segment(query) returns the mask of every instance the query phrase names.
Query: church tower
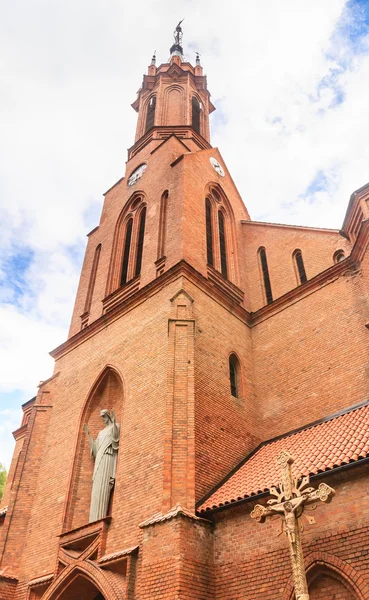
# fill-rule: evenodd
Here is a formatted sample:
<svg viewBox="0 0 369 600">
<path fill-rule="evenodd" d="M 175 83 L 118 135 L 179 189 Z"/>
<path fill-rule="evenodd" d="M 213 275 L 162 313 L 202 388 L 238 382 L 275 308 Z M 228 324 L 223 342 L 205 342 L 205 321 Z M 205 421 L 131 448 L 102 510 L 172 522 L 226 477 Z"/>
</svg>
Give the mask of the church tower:
<svg viewBox="0 0 369 600">
<path fill-rule="evenodd" d="M 311 431 L 311 422 L 337 423 L 328 415 L 347 414 L 369 396 L 369 381 L 363 359 L 369 352 L 367 325 L 368 286 L 365 254 L 369 236 L 369 186 L 353 193 L 342 230 L 297 227 L 252 221 L 218 149 L 211 146 L 209 116 L 214 109 L 198 54 L 194 65 L 184 59 L 181 27 L 178 23 L 168 61 L 158 66 L 154 55 L 132 107 L 137 113 L 136 136 L 128 152 L 125 175 L 106 192 L 99 225 L 89 233 L 68 339 L 51 353 L 56 362 L 53 376 L 40 384 L 37 396 L 23 406 L 24 418 L 15 435 L 16 447 L 0 512 L 0 600 L 113 600 L 274 598 L 276 585 L 256 591 L 254 552 L 278 553 L 278 565 L 284 565 L 282 541 L 271 542 L 252 529 L 247 502 L 278 484 L 265 466 L 275 443 L 292 444 L 294 430 Z M 315 438 L 315 462 L 306 462 L 305 474 L 337 468 L 334 457 L 319 454 L 319 439 Z M 354 432 L 351 421 L 344 416 L 341 431 Z M 268 557 L 266 577 L 278 577 Z M 287 586 L 288 573 L 280 566 L 283 585 Z M 237 559 L 237 583 L 230 564 Z M 301 456 L 308 456 L 307 449 L 297 445 Z M 318 529 L 312 544 L 320 544 Z M 362 455 L 351 449 L 349 457 Z M 354 338 L 348 353 L 346 342 Z"/>
<path fill-rule="evenodd" d="M 219 152 L 210 144 L 209 115 L 214 109 L 198 55 L 194 66 L 183 57 L 181 25 L 177 27 L 168 62 L 157 66 L 154 55 L 132 106 L 137 113 L 136 137 L 128 152 L 125 175 L 106 192 L 100 223 L 89 235 L 68 340 L 51 353 L 55 360 L 54 376 L 41 384 L 37 397 L 26 410 L 30 417 L 17 436 L 24 466 L 12 464 L 10 494 L 17 494 L 4 522 L 10 529 L 2 538 L 3 564 L 11 565 L 11 573 L 20 583 L 52 575 L 53 583 L 45 597 L 53 598 L 71 564 L 84 568 L 87 560 L 138 547 L 142 521 L 174 511 L 195 516 L 195 503 L 259 441 L 254 411 L 249 407 L 253 396 L 250 334 L 237 313 L 244 310 L 245 298 L 240 286 L 243 274 L 237 239 L 240 220 L 249 217 Z M 85 423 L 94 439 L 101 428 L 100 411 L 113 409 L 121 430 L 115 482 L 109 505 L 109 514 L 97 525 L 88 523 L 93 465 L 84 428 Z M 30 528 L 40 536 L 26 534 L 24 549 L 20 552 L 19 531 L 30 532 Z M 234 392 L 229 385 L 229 360 L 234 367 Z M 129 553 L 122 558 L 119 574 L 127 569 Z M 21 468 L 30 471 L 17 489 Z M 240 360 L 246 365 L 242 375 L 237 372 Z M 27 500 L 28 507 L 20 512 L 16 507 Z M 103 576 L 110 572 L 104 561 Z"/>
</svg>

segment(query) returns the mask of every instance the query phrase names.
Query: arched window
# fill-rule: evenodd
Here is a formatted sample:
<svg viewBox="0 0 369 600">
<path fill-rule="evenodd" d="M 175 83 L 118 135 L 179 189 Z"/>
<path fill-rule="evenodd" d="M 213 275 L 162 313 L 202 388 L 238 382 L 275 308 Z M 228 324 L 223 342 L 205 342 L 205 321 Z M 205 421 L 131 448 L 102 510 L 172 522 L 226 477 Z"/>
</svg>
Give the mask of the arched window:
<svg viewBox="0 0 369 600">
<path fill-rule="evenodd" d="M 220 209 L 218 212 L 219 236 L 220 257 L 221 269 L 221 273 L 223 277 L 227 278 L 228 272 L 227 266 L 226 245 L 226 241 L 225 222 L 223 213 Z"/>
<path fill-rule="evenodd" d="M 206 236 L 207 258 L 207 264 L 213 267 L 214 265 L 213 239 L 212 220 L 212 208 L 210 200 L 207 198 L 205 202 L 206 214 Z"/>
<path fill-rule="evenodd" d="M 299 280 L 300 284 L 307 282 L 307 278 L 303 260 L 301 250 L 295 250 L 294 254 L 293 255 L 296 265 Z"/>
<path fill-rule="evenodd" d="M 229 358 L 229 373 L 230 391 L 232 396 L 237 398 L 239 397 L 240 389 L 239 381 L 240 377 L 240 371 L 239 362 L 235 354 L 231 354 Z"/>
<path fill-rule="evenodd" d="M 139 226 L 137 246 L 136 259 L 135 273 L 135 277 L 139 275 L 141 271 L 142 259 L 143 250 L 144 236 L 145 229 L 146 213 L 146 207 L 144 207 L 140 215 Z"/>
<path fill-rule="evenodd" d="M 338 250 L 334 253 L 333 258 L 334 263 L 337 264 L 341 262 L 345 259 L 345 255 L 343 250 L 339 249 L 341 250 Z"/>
<path fill-rule="evenodd" d="M 273 298 L 270 280 L 268 266 L 267 262 L 266 251 L 264 247 L 260 247 L 258 251 L 260 259 L 261 266 L 263 278 L 264 287 L 267 304 L 273 303 Z"/>
<path fill-rule="evenodd" d="M 132 234 L 133 220 L 134 219 L 130 218 L 127 223 L 126 227 L 125 238 L 122 266 L 121 277 L 120 285 L 124 285 L 127 281 L 129 261 Z"/>
<path fill-rule="evenodd" d="M 84 310 L 85 313 L 90 311 L 92 299 L 95 283 L 96 277 L 99 261 L 101 249 L 101 243 L 96 247 L 95 251 L 90 277 L 87 293 Z"/>
<path fill-rule="evenodd" d="M 168 191 L 167 190 L 162 194 L 160 207 L 159 226 L 159 231 L 158 246 L 157 259 L 164 257 L 165 253 L 166 224 L 167 218 Z"/>
<path fill-rule="evenodd" d="M 192 98 L 192 126 L 196 132 L 200 134 L 200 118 L 201 106 L 198 100 L 194 95 Z"/>
<path fill-rule="evenodd" d="M 152 96 L 149 101 L 148 105 L 146 118 L 145 133 L 154 126 L 155 118 L 156 100 L 156 96 Z"/>
</svg>

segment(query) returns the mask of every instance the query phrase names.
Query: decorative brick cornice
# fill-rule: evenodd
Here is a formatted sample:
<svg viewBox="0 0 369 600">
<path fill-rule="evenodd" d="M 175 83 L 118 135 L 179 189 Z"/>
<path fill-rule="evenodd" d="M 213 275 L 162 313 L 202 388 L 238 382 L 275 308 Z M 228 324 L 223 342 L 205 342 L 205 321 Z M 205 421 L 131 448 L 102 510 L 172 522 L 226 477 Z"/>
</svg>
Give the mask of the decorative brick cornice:
<svg viewBox="0 0 369 600">
<path fill-rule="evenodd" d="M 218 278 L 212 277 L 211 280 L 205 277 L 184 260 L 179 262 L 163 274 L 127 298 L 117 303 L 105 314 L 49 353 L 56 360 L 76 347 L 121 316 L 142 303 L 150 296 L 181 276 L 185 277 L 226 308 L 249 327 L 255 326 L 295 303 L 301 300 L 325 286 L 335 281 L 341 276 L 354 272 L 358 267 L 366 251 L 369 241 L 369 219 L 363 222 L 361 227 L 360 232 L 350 256 L 341 262 L 329 268 L 283 295 L 254 313 L 250 313 L 239 304 L 242 291 L 230 282 L 222 281 L 223 285 L 219 285 Z"/>
<path fill-rule="evenodd" d="M 119 551 L 117 551 L 108 555 L 106 555 L 102 557 L 97 561 L 99 565 L 103 565 L 112 563 L 127 557 L 128 556 L 138 553 L 139 547 L 140 546 L 135 546 Z"/>
<path fill-rule="evenodd" d="M 146 520 L 139 524 L 139 528 L 144 528 L 158 523 L 162 523 L 170 520 L 179 516 L 183 516 L 192 520 L 199 521 L 207 522 L 207 520 L 199 517 L 180 504 L 178 504 L 163 515 L 161 512 L 154 515 L 150 518 Z"/>
<path fill-rule="evenodd" d="M 128 160 L 129 160 L 136 155 L 152 141 L 161 141 L 169 139 L 173 135 L 180 140 L 192 139 L 202 149 L 208 149 L 212 147 L 203 136 L 196 132 L 191 125 L 166 126 L 162 125 L 152 127 L 147 133 L 137 140 L 137 141 L 132 147 L 128 149 Z"/>
<path fill-rule="evenodd" d="M 17 577 L 6 567 L 0 570 L 0 580 L 2 579 L 9 580 L 13 582 L 18 582 L 18 577 Z"/>
<path fill-rule="evenodd" d="M 230 310 L 241 320 L 251 325 L 249 312 L 230 299 L 228 295 L 222 289 L 218 288 L 186 262 L 182 260 L 159 277 L 155 279 L 128 298 L 115 306 L 105 314 L 49 353 L 53 358 L 57 359 L 81 344 L 111 323 L 115 320 L 142 303 L 150 296 L 159 291 L 165 286 L 179 278 L 180 276 L 184 276 L 210 296 Z"/>
<path fill-rule="evenodd" d="M 36 587 L 47 584 L 48 583 L 52 581 L 54 577 L 54 574 L 51 574 L 31 580 L 28 584 L 29 587 Z"/>
</svg>

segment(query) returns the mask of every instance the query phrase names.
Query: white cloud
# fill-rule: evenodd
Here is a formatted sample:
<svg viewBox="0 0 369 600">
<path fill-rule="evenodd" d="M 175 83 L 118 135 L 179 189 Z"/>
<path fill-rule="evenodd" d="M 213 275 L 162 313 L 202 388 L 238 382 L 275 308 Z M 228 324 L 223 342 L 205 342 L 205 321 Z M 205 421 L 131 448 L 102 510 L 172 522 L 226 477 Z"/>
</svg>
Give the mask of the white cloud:
<svg viewBox="0 0 369 600">
<path fill-rule="evenodd" d="M 220 0 L 184 0 L 178 8 L 169 0 L 145 1 L 139 3 L 65 0 L 61 3 L 44 0 L 18 0 L 3 11 L 0 27 L 0 96 L 2 143 L 0 150 L 0 202 L 3 228 L 0 238 L 0 271 L 9 277 L 0 294 L 0 356 L 1 360 L 0 391 L 17 389 L 32 397 L 37 381 L 51 375 L 52 363 L 47 352 L 66 338 L 87 233 L 96 223 L 103 192 L 123 174 L 127 148 L 132 144 L 137 116 L 130 106 L 155 48 L 159 63 L 167 61 L 174 27 L 183 16 L 185 53 L 193 62 L 195 49 L 200 51 L 212 98 L 218 109 L 213 118 L 213 144 L 219 147 L 253 218 L 301 224 L 340 227 L 350 194 L 369 179 L 367 84 L 369 80 L 369 37 L 364 35 L 359 4 L 342 0 L 230 0 L 226 5 Z M 18 257 L 28 253 L 32 260 L 25 267 Z M 314 179 L 322 185 L 312 187 Z"/>
</svg>

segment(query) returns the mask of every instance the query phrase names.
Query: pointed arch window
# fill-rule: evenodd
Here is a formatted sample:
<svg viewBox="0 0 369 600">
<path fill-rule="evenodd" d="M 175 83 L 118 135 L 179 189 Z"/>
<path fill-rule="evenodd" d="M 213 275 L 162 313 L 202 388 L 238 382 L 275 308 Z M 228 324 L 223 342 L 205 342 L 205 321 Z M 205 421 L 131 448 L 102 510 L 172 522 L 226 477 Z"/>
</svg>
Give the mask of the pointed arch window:
<svg viewBox="0 0 369 600">
<path fill-rule="evenodd" d="M 200 121 L 201 105 L 197 98 L 194 95 L 192 98 L 192 126 L 195 131 L 200 134 Z"/>
<path fill-rule="evenodd" d="M 145 230 L 146 214 L 146 207 L 144 207 L 141 212 L 139 222 L 138 238 L 137 243 L 136 261 L 135 272 L 135 276 L 139 276 L 141 272 L 142 260 L 143 251 L 144 237 Z"/>
<path fill-rule="evenodd" d="M 149 101 L 147 111 L 145 129 L 145 133 L 154 126 L 155 120 L 156 100 L 156 96 L 151 96 L 150 100 Z"/>
<path fill-rule="evenodd" d="M 128 221 L 126 226 L 125 239 L 123 255 L 122 266 L 120 285 L 124 285 L 127 281 L 128 273 L 129 260 L 131 244 L 132 233 L 133 223 L 133 218 L 130 218 Z"/>
<path fill-rule="evenodd" d="M 220 209 L 218 212 L 219 237 L 220 257 L 221 273 L 225 279 L 228 275 L 227 261 L 226 248 L 226 238 L 225 221 L 223 213 Z"/>
<path fill-rule="evenodd" d="M 166 229 L 167 217 L 168 191 L 167 189 L 161 196 L 160 210 L 159 223 L 159 231 L 158 246 L 157 259 L 164 257 L 165 253 Z"/>
<path fill-rule="evenodd" d="M 214 267 L 214 261 L 213 240 L 212 217 L 212 205 L 208 197 L 205 202 L 206 216 L 206 236 L 207 258 L 207 264 Z"/>
<path fill-rule="evenodd" d="M 307 277 L 305 269 L 301 250 L 295 250 L 294 254 L 293 255 L 295 262 L 298 275 L 299 283 L 302 284 L 306 282 L 307 281 Z"/>
<path fill-rule="evenodd" d="M 265 295 L 267 304 L 273 303 L 273 298 L 271 285 L 267 260 L 266 251 L 264 247 L 260 247 L 258 251 L 259 254 L 262 273 L 264 286 Z"/>
<path fill-rule="evenodd" d="M 229 374 L 230 390 L 232 397 L 239 398 L 240 388 L 239 382 L 240 376 L 240 367 L 238 359 L 235 354 L 231 354 L 229 358 Z"/>
</svg>

